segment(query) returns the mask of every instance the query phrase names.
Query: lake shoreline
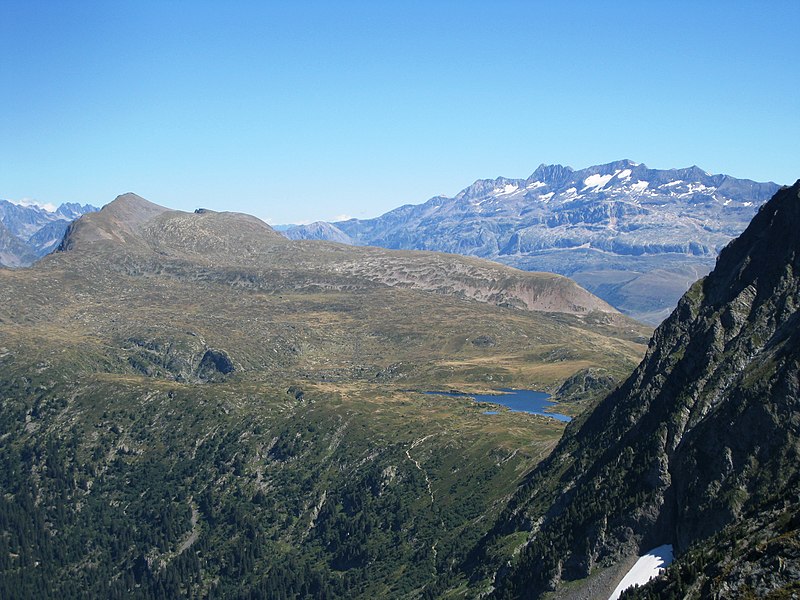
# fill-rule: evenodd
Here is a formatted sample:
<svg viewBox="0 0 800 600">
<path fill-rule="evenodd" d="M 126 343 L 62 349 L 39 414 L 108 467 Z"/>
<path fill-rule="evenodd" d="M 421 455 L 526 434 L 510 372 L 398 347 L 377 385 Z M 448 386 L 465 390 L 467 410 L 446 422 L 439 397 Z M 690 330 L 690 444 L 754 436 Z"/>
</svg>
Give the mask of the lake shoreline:
<svg viewBox="0 0 800 600">
<path fill-rule="evenodd" d="M 569 416 L 553 412 L 549 412 L 558 404 L 548 399 L 552 396 L 548 393 L 534 390 L 520 390 L 509 388 L 501 388 L 491 393 L 479 394 L 462 392 L 457 390 L 443 391 L 427 391 L 421 392 L 428 395 L 438 395 L 450 397 L 465 397 L 470 398 L 479 403 L 487 403 L 502 406 L 512 412 L 520 412 L 553 418 L 558 421 L 567 422 L 573 420 Z M 497 412 L 490 410 L 483 413 L 491 415 Z"/>
</svg>

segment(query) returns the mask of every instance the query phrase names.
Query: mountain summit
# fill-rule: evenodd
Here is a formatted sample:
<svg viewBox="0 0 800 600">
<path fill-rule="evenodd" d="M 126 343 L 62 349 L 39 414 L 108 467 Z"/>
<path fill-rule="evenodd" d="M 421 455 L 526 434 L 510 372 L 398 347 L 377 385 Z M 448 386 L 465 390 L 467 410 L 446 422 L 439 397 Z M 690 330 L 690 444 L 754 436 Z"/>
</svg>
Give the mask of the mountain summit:
<svg viewBox="0 0 800 600">
<path fill-rule="evenodd" d="M 530 539 L 511 572 L 498 579 L 497 597 L 509 598 L 558 587 L 561 581 L 587 578 L 600 567 L 619 562 L 626 556 L 664 544 L 673 544 L 679 562 L 662 588 L 678 597 L 746 596 L 790 589 L 800 571 L 800 557 L 795 550 L 800 539 L 800 360 L 800 229 L 800 181 L 782 190 L 760 210 L 743 234 L 722 250 L 713 273 L 690 288 L 669 318 L 656 330 L 644 360 L 627 381 L 564 438 L 554 452 L 514 498 L 494 534 L 499 537 L 519 528 L 530 530 Z"/>
<path fill-rule="evenodd" d="M 343 241 L 349 236 L 355 243 L 394 248 L 434 250 L 483 257 L 526 270 L 552 272 L 566 275 L 629 315 L 656 324 L 665 318 L 691 283 L 710 270 L 720 249 L 743 230 L 760 206 L 779 189 L 775 183 L 759 183 L 723 175 L 711 175 L 696 166 L 682 169 L 658 170 L 626 159 L 578 170 L 559 165 L 541 165 L 526 179 L 480 179 L 452 198 L 436 197 L 420 205 L 406 205 L 373 219 L 340 221 L 329 232 Z M 317 226 L 313 231 L 301 228 L 287 230 L 287 237 L 320 237 L 323 232 Z"/>
<path fill-rule="evenodd" d="M 134 257 L 147 269 L 153 268 L 153 261 L 181 260 L 218 269 L 236 266 L 248 269 L 284 269 L 291 265 L 299 267 L 317 286 L 341 277 L 352 278 L 356 287 L 366 284 L 410 288 L 473 299 L 482 302 L 526 310 L 586 314 L 596 311 L 611 314 L 618 313 L 614 308 L 565 277 L 548 273 L 529 273 L 479 259 L 433 253 L 389 251 L 377 248 L 359 248 L 326 242 L 290 241 L 257 218 L 246 214 L 199 209 L 193 213 L 171 210 L 152 203 L 131 192 L 118 197 L 98 212 L 83 217 L 71 225 L 60 247 L 60 251 L 87 252 L 93 256 L 102 256 L 111 264 L 119 263 L 121 256 Z M 264 273 L 248 276 L 262 278 Z"/>
<path fill-rule="evenodd" d="M 103 240 L 113 240 L 119 242 L 132 239 L 139 233 L 142 225 L 152 218 L 169 210 L 150 202 L 132 192 L 118 196 L 94 215 L 88 215 L 72 224 L 66 234 L 59 248 L 61 250 L 73 249 L 83 243 L 88 243 Z"/>
<path fill-rule="evenodd" d="M 65 236 L 59 249 L 66 250 L 85 249 L 98 242 L 102 242 L 126 246 L 127 252 L 142 251 L 155 251 L 163 255 L 190 254 L 214 258 L 219 261 L 240 261 L 262 249 L 277 244 L 286 244 L 286 240 L 261 220 L 246 214 L 230 212 L 217 212 L 204 209 L 199 209 L 193 213 L 172 210 L 153 203 L 133 193 L 128 193 L 119 196 L 100 211 L 74 222 Z"/>
</svg>

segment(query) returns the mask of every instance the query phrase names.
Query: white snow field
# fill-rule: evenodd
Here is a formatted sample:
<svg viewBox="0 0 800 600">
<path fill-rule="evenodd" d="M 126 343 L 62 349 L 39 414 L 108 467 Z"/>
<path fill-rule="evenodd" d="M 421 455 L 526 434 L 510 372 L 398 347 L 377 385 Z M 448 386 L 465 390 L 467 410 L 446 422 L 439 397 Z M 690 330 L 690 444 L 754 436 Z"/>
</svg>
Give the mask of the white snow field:
<svg viewBox="0 0 800 600">
<path fill-rule="evenodd" d="M 660 546 L 649 551 L 639 558 L 634 565 L 623 578 L 612 593 L 608 600 L 617 600 L 623 591 L 634 585 L 642 585 L 658 575 L 668 566 L 673 562 L 673 546 L 668 544 Z"/>
</svg>

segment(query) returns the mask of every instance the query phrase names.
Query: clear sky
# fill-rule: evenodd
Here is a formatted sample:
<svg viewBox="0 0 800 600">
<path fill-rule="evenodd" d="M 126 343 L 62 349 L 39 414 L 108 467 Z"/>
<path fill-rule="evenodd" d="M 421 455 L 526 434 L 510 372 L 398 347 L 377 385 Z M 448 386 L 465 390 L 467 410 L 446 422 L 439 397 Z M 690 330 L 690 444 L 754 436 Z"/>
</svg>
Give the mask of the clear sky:
<svg viewBox="0 0 800 600">
<path fill-rule="evenodd" d="M 580 168 L 627 157 L 657 169 L 697 165 L 710 172 L 792 184 L 800 175 L 800 0 L 659 2 L 414 0 L 229 2 L 123 0 L 110 2 L 1 0 L 0 13 L 0 198 L 58 204 L 66 200 L 101 205 L 130 190 L 164 206 L 191 211 L 197 207 L 248 212 L 274 223 L 375 216 L 405 203 L 420 203 L 437 194 L 453 195 L 480 177 L 526 177 L 541 163 L 558 163 Z"/>
</svg>

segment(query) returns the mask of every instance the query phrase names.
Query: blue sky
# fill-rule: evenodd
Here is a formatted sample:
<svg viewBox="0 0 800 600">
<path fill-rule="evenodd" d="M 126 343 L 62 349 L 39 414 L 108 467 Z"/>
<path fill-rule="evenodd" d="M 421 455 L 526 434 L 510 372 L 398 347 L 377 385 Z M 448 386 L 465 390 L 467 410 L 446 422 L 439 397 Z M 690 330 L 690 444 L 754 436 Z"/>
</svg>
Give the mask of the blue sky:
<svg viewBox="0 0 800 600">
<path fill-rule="evenodd" d="M 341 215 L 372 217 L 405 203 L 420 203 L 437 194 L 453 195 L 479 177 L 526 177 L 541 163 L 560 163 L 579 168 L 627 157 L 657 169 L 698 165 L 710 172 L 788 184 L 800 177 L 800 1 L 560 2 L 469 1 L 209 2 L 193 1 L 47 2 L 3 0 L 0 6 L 0 198 L 56 203 L 71 201 L 101 205 L 130 190 L 157 203 L 186 211 L 198 207 L 249 212 L 274 223 L 332 220 Z"/>
</svg>

